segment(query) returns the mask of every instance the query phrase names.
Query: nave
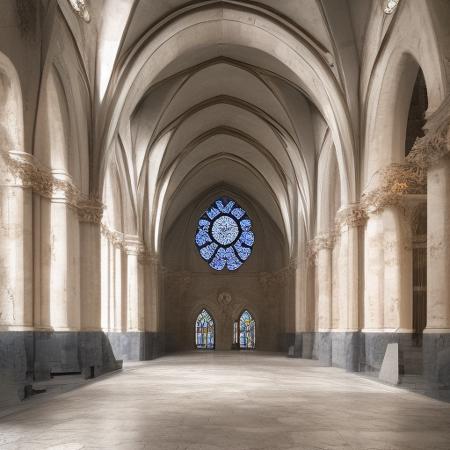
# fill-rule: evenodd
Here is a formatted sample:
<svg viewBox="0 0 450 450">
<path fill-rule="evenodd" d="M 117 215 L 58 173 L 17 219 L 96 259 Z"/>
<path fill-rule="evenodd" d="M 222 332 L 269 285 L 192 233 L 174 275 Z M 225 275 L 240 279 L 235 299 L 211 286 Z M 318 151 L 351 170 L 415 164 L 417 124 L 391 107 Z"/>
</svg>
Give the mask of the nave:
<svg viewBox="0 0 450 450">
<path fill-rule="evenodd" d="M 188 352 L 167 356 L 151 361 L 127 363 L 123 371 L 97 378 L 81 388 L 57 396 L 50 400 L 39 396 L 24 404 L 14 413 L 0 418 L 0 449 L 67 450 L 119 449 L 124 450 L 223 450 L 246 449 L 371 450 L 448 449 L 450 440 L 450 405 L 396 387 L 392 387 L 333 367 L 321 367 L 317 361 L 287 358 L 282 354 L 257 352 L 216 352 Z"/>
</svg>

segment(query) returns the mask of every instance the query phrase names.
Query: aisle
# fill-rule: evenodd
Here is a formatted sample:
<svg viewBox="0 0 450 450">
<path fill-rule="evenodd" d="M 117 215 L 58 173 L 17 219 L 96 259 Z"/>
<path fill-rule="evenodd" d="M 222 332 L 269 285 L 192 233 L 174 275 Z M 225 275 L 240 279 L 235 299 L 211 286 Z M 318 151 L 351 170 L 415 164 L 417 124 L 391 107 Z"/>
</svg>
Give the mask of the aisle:
<svg viewBox="0 0 450 450">
<path fill-rule="evenodd" d="M 339 369 L 319 367 L 316 361 L 291 359 L 276 354 L 217 352 L 212 353 L 190 353 L 163 357 L 157 360 L 126 366 L 122 372 L 96 381 L 76 390 L 62 394 L 48 401 L 31 402 L 25 410 L 0 419 L 0 449 L 67 450 L 92 449 L 194 449 L 198 450 L 269 449 L 450 449 L 450 405 L 350 374 Z"/>
</svg>

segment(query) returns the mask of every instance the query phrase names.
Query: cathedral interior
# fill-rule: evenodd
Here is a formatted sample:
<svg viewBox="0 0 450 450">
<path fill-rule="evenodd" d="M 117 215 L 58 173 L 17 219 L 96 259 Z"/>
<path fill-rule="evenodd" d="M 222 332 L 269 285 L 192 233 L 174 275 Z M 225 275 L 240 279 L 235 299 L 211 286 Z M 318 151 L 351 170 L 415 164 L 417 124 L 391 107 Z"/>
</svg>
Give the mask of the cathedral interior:
<svg viewBox="0 0 450 450">
<path fill-rule="evenodd" d="M 450 449 L 450 110 L 450 1 L 439 0 L 2 0 L 0 20 L 0 449 L 328 449 Z"/>
</svg>

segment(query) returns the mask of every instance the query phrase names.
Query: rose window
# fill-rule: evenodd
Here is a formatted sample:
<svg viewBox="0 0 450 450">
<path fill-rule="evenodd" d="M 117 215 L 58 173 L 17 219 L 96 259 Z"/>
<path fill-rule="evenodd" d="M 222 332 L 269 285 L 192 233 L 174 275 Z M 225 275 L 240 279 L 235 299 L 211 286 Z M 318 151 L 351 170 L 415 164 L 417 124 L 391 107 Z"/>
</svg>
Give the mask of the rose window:
<svg viewBox="0 0 450 450">
<path fill-rule="evenodd" d="M 232 198 L 222 197 L 214 202 L 199 219 L 198 226 L 195 238 L 195 242 L 202 258 L 209 263 L 210 267 L 216 270 L 221 270 L 225 268 L 232 271 L 238 269 L 250 256 L 254 242 L 254 235 L 251 229 L 252 223 L 245 210 L 240 207 Z"/>
</svg>

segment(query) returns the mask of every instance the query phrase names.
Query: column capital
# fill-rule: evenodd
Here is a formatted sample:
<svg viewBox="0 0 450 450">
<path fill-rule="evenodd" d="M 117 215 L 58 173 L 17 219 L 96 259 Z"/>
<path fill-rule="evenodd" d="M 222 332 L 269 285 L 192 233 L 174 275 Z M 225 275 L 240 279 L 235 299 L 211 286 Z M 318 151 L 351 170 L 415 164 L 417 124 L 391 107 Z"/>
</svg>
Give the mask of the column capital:
<svg viewBox="0 0 450 450">
<path fill-rule="evenodd" d="M 336 230 L 336 234 L 339 234 L 340 230 L 344 227 L 360 227 L 364 225 L 367 219 L 367 213 L 363 205 L 359 203 L 353 203 L 340 208 L 336 215 L 335 224 Z"/>
<path fill-rule="evenodd" d="M 103 203 L 96 198 L 92 197 L 92 198 L 83 199 L 78 201 L 77 205 L 78 209 L 78 214 L 80 222 L 84 223 L 101 224 L 101 219 L 102 221 L 104 207 Z"/>
<path fill-rule="evenodd" d="M 442 103 L 438 109 L 430 116 L 425 127 L 427 131 L 424 137 L 417 139 L 411 151 L 407 157 L 407 160 L 414 163 L 423 168 L 426 169 L 438 163 L 441 159 L 450 155 L 450 94 Z"/>
<path fill-rule="evenodd" d="M 335 235 L 334 231 L 332 232 L 319 234 L 314 238 L 308 242 L 306 251 L 307 257 L 309 261 L 314 261 L 319 251 L 326 249 L 332 249 L 334 245 L 335 239 Z"/>
<path fill-rule="evenodd" d="M 367 214 L 371 214 L 380 212 L 387 207 L 400 205 L 405 196 L 413 194 L 422 194 L 426 193 L 426 171 L 417 164 L 410 162 L 402 164 L 392 164 L 378 171 L 375 175 L 376 179 L 379 180 L 379 186 L 363 193 L 361 203 Z"/>
<path fill-rule="evenodd" d="M 123 248 L 124 252 L 128 255 L 140 256 L 144 254 L 145 252 L 145 246 L 140 240 L 132 238 L 125 238 L 123 242 Z"/>
</svg>

